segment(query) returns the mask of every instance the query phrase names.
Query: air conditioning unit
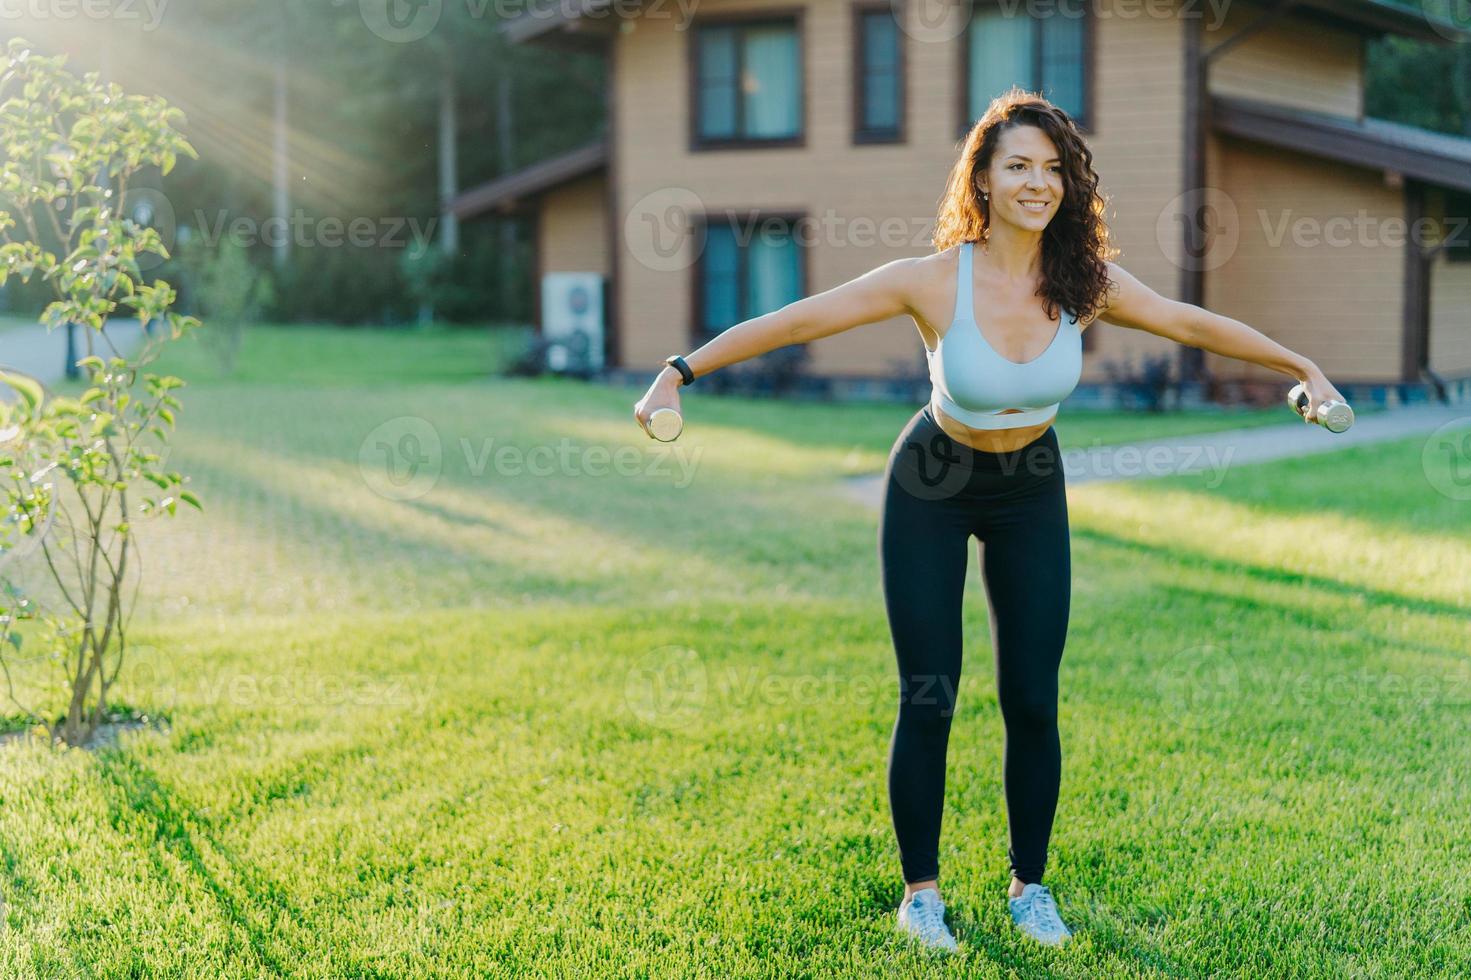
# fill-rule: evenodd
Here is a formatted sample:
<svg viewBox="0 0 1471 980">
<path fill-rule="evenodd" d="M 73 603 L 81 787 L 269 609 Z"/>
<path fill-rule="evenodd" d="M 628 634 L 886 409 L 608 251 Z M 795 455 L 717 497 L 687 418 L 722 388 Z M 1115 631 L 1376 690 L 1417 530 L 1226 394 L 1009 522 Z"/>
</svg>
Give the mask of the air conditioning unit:
<svg viewBox="0 0 1471 980">
<path fill-rule="evenodd" d="M 547 366 L 551 371 L 578 374 L 600 371 L 603 367 L 605 324 L 603 299 L 605 277 L 597 272 L 557 272 L 542 275 L 541 285 L 542 332 Z"/>
</svg>

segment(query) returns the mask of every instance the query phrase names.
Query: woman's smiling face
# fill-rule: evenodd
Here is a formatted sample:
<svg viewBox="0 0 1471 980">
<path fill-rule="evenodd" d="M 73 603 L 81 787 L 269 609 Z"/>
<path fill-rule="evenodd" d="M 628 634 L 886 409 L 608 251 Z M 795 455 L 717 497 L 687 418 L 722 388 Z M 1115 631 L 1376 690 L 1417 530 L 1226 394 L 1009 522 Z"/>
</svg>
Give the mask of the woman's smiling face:
<svg viewBox="0 0 1471 980">
<path fill-rule="evenodd" d="M 1064 190 L 1062 167 L 1057 148 L 1046 132 L 1036 126 L 1024 125 L 1011 128 L 1000 134 L 996 151 L 981 183 L 982 190 L 988 191 L 991 222 L 1004 221 L 1026 231 L 1041 231 L 1046 227 L 1063 200 Z"/>
</svg>

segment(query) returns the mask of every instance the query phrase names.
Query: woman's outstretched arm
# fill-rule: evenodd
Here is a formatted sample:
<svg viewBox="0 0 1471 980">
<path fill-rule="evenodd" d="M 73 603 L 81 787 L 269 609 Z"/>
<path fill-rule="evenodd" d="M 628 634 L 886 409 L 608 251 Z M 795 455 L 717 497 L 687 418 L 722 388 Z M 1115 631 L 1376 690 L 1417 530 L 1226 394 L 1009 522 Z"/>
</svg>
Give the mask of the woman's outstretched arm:
<svg viewBox="0 0 1471 980">
<path fill-rule="evenodd" d="M 1107 322 L 1156 334 L 1189 346 L 1260 365 L 1291 376 L 1305 383 L 1309 397 L 1308 414 L 1316 413 L 1319 404 L 1329 400 L 1346 401 L 1311 359 L 1282 345 L 1247 324 L 1191 304 L 1163 297 L 1113 262 L 1108 262 L 1111 283 L 1105 308 L 1097 316 Z"/>
<path fill-rule="evenodd" d="M 727 328 L 684 358 L 696 379 L 726 366 L 744 361 L 784 346 L 808 342 L 848 330 L 864 324 L 883 320 L 910 311 L 916 258 L 905 258 L 889 262 L 843 284 L 795 301 L 769 313 L 746 320 Z M 664 369 L 677 382 L 680 375 L 667 365 Z"/>
<path fill-rule="evenodd" d="M 919 259 L 907 258 L 891 261 L 841 285 L 787 304 L 775 311 L 740 322 L 728 328 L 686 356 L 684 361 L 695 378 L 787 345 L 807 342 L 911 311 Z M 654 411 L 660 408 L 680 409 L 679 391 L 683 378 L 674 367 L 666 365 L 655 377 L 647 391 L 634 406 L 634 415 L 639 424 L 646 427 Z"/>
</svg>

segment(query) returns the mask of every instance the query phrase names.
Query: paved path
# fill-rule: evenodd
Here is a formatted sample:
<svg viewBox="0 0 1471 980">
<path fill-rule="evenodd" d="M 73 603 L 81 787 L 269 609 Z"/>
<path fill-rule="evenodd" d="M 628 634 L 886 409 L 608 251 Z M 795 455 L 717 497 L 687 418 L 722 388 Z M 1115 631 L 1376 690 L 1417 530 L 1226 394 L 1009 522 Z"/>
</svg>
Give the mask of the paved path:
<svg viewBox="0 0 1471 980">
<path fill-rule="evenodd" d="M 66 332 L 63 328 L 48 331 L 38 323 L 16 326 L 0 324 L 0 368 L 10 368 L 31 376 L 47 385 L 55 384 L 65 376 Z M 108 336 L 119 351 L 130 352 L 136 347 L 142 332 L 135 320 L 110 320 L 107 329 Z M 80 328 L 77 332 L 78 358 L 86 356 L 84 332 Z M 105 357 L 110 353 L 103 344 L 99 354 Z"/>
<path fill-rule="evenodd" d="M 1216 485 L 1230 465 L 1255 463 L 1332 451 L 1388 440 L 1429 433 L 1455 420 L 1471 428 L 1471 404 L 1454 406 L 1420 405 L 1378 411 L 1359 417 L 1347 432 L 1335 434 L 1301 420 L 1275 425 L 1177 436 L 1120 445 L 1065 448 L 1062 453 L 1065 477 L 1069 486 L 1092 482 L 1202 473 L 1211 475 Z M 849 478 L 840 485 L 843 494 L 877 509 L 881 503 L 884 477 L 882 473 Z"/>
</svg>

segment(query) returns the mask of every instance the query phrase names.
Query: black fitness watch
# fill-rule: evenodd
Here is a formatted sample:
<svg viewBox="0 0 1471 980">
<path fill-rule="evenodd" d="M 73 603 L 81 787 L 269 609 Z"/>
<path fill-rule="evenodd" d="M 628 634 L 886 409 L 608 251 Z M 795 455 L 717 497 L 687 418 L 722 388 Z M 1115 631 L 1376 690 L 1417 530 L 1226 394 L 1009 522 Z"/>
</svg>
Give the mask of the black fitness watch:
<svg viewBox="0 0 1471 980">
<path fill-rule="evenodd" d="M 680 374 L 682 378 L 682 385 L 687 386 L 691 385 L 695 378 L 694 374 L 681 355 L 672 355 L 665 359 L 665 363 L 675 368 Z"/>
</svg>

